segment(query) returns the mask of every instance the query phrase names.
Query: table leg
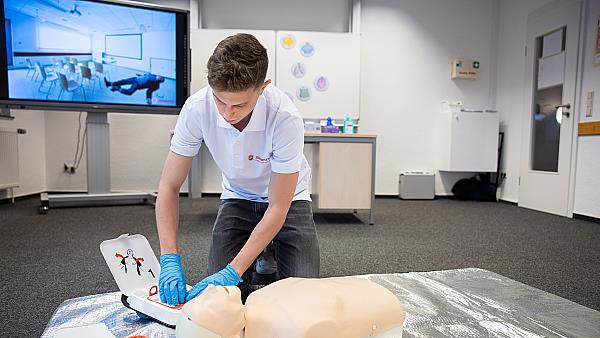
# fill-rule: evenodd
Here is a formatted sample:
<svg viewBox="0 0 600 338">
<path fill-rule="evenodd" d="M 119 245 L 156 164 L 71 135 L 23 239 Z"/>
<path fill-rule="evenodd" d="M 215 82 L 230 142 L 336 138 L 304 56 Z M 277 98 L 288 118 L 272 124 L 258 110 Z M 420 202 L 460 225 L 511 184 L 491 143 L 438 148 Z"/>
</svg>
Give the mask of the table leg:
<svg viewBox="0 0 600 338">
<path fill-rule="evenodd" d="M 375 179 L 376 157 L 376 139 L 372 139 L 372 161 L 371 182 L 371 207 L 369 213 L 369 223 L 370 225 L 374 225 L 374 219 L 375 197 Z"/>
</svg>

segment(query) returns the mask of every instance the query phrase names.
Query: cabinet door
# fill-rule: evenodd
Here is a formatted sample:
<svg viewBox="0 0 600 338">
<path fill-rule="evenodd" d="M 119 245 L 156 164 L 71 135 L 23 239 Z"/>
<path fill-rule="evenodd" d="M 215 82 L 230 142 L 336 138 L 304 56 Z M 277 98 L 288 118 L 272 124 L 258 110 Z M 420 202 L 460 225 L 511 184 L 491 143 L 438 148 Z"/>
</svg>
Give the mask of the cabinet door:
<svg viewBox="0 0 600 338">
<path fill-rule="evenodd" d="M 478 172 L 495 172 L 497 164 L 498 134 L 499 127 L 498 114 L 494 113 L 484 113 L 462 112 L 452 114 L 450 168 L 455 171 Z"/>
<path fill-rule="evenodd" d="M 371 144 L 361 143 L 328 143 L 324 142 L 319 144 L 319 153 L 317 179 L 317 204 L 319 208 L 326 209 L 371 209 L 372 148 Z"/>
</svg>

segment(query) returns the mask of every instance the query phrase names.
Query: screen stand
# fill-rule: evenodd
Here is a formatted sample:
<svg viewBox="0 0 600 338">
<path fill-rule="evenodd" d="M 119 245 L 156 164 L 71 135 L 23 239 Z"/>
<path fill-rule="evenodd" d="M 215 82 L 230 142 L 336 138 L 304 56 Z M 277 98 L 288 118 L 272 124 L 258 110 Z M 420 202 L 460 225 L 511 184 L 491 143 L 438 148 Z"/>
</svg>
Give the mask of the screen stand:
<svg viewBox="0 0 600 338">
<path fill-rule="evenodd" d="M 109 150 L 110 144 L 109 125 L 107 117 L 107 112 L 89 112 L 87 115 L 87 134 L 86 138 L 87 146 L 87 180 L 88 192 L 75 194 L 55 194 L 41 193 L 41 200 L 40 213 L 45 214 L 51 207 L 70 206 L 90 206 L 139 203 L 143 204 L 148 203 L 154 205 L 157 197 L 156 192 L 145 192 L 111 193 L 110 180 L 110 161 Z"/>
</svg>

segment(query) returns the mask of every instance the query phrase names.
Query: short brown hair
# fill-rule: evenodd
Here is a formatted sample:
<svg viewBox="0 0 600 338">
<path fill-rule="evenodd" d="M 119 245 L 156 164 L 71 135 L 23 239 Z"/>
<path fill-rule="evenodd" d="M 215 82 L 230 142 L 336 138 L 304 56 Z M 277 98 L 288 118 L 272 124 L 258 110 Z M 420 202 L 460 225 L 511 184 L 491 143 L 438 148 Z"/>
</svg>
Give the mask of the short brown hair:
<svg viewBox="0 0 600 338">
<path fill-rule="evenodd" d="M 207 66 L 208 74 L 207 76 L 209 85 L 214 89 L 222 91 L 238 92 L 260 87 L 265 81 L 268 65 L 268 60 L 267 51 L 253 35 L 249 34 L 240 33 L 235 35 L 227 37 L 218 44 L 208 61 Z"/>
</svg>

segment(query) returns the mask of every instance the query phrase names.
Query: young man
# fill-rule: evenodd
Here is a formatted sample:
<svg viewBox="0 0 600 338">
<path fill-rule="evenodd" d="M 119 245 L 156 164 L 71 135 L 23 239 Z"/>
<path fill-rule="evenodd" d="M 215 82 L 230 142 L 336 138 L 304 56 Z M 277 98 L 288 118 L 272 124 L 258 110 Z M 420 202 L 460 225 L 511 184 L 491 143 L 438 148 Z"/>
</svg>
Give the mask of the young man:
<svg viewBox="0 0 600 338">
<path fill-rule="evenodd" d="M 198 295 L 210 284 L 221 286 L 237 285 L 245 292 L 251 280 L 253 262 L 272 240 L 280 278 L 291 277 L 319 277 L 319 250 L 308 190 L 310 169 L 303 154 L 303 122 L 297 109 L 287 95 L 266 80 L 268 61 L 266 50 L 253 35 L 239 34 L 226 38 L 218 44 L 207 64 L 209 85 L 193 95 L 187 100 L 179 116 L 160 182 L 156 207 L 156 219 L 161 248 L 159 290 L 162 301 L 173 305 L 190 300 Z M 212 233 L 212 241 L 209 251 L 208 276 L 186 293 L 185 279 L 177 246 L 178 210 L 178 193 L 191 165 L 192 157 L 196 155 L 203 141 L 222 172 L 223 182 L 222 200 Z"/>
</svg>

